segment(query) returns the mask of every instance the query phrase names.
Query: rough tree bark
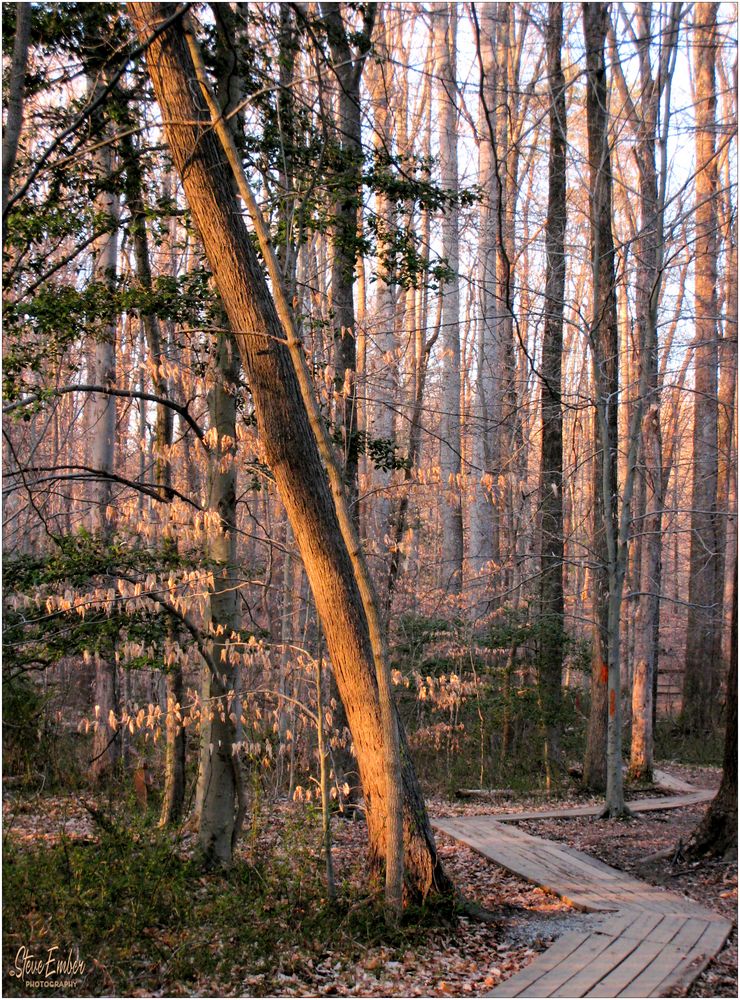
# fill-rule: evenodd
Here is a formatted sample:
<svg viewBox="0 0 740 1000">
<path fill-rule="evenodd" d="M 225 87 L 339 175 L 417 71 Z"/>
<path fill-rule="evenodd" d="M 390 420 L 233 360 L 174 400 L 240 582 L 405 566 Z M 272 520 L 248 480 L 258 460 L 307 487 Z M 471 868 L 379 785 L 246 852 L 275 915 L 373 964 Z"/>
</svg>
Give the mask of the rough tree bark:
<svg viewBox="0 0 740 1000">
<path fill-rule="evenodd" d="M 540 644 L 538 668 L 538 685 L 545 739 L 545 765 L 548 788 L 556 778 L 559 764 L 559 714 L 561 703 L 564 627 L 563 561 L 564 551 L 563 520 L 563 429 L 561 370 L 562 364 L 564 296 L 566 269 L 565 253 L 566 207 L 566 144 L 567 140 L 565 82 L 561 61 L 563 26 L 561 4 L 552 4 L 550 8 L 546 35 L 550 113 L 549 187 L 546 238 L 547 263 L 545 293 L 545 319 L 540 373 L 542 426 L 540 496 L 541 521 Z"/>
<path fill-rule="evenodd" d="M 593 566 L 593 633 L 591 703 L 584 768 L 584 784 L 595 790 L 606 790 L 608 811 L 615 814 L 624 811 L 621 758 L 621 716 L 619 662 L 619 610 L 621 603 L 621 584 L 617 578 L 618 508 L 618 333 L 614 249 L 612 231 L 612 180 L 609 140 L 607 83 L 604 47 L 608 24 L 608 4 L 584 2 L 582 10 L 586 51 L 588 153 L 590 181 L 589 191 L 593 296 L 590 336 L 594 382 L 594 440 L 597 448 L 594 460 Z"/>
<path fill-rule="evenodd" d="M 353 737 L 366 801 L 371 863 L 375 866 L 386 857 L 394 819 L 389 803 L 385 734 L 369 622 L 360 591 L 353 559 L 343 536 L 346 526 L 346 501 L 339 492 L 331 493 L 314 432 L 315 412 L 310 421 L 299 381 L 304 375 L 294 367 L 295 339 L 290 320 L 284 328 L 253 250 L 233 194 L 223 149 L 216 140 L 207 106 L 195 84 L 197 76 L 180 24 L 164 31 L 149 47 L 147 65 L 165 123 L 166 137 L 240 349 L 254 401 L 258 429 L 299 546 L 315 598 Z M 409 897 L 422 897 L 433 891 L 447 891 L 451 888 L 439 861 L 419 787 L 402 733 L 401 742 L 406 889 Z M 170 4 L 130 3 L 128 10 L 141 39 L 150 39 L 153 27 L 174 12 Z M 336 504 L 344 503 L 341 529 Z"/>
<path fill-rule="evenodd" d="M 726 729 L 722 779 L 720 787 L 699 826 L 692 836 L 688 846 L 689 855 L 695 857 L 715 855 L 733 858 L 737 855 L 738 821 L 737 785 L 738 781 L 738 610 L 737 574 L 733 581 L 730 657 L 726 697 Z"/>
<path fill-rule="evenodd" d="M 376 13 L 376 6 L 367 6 L 363 30 L 359 35 L 356 54 L 352 51 L 339 2 L 326 2 L 320 4 L 337 82 L 336 140 L 339 160 L 336 177 L 337 196 L 332 207 L 331 305 L 334 342 L 335 420 L 341 433 L 345 480 L 354 517 L 359 526 L 358 479 L 357 400 L 356 376 L 357 360 L 356 322 L 353 292 L 357 255 L 357 240 L 362 182 L 363 155 L 362 150 L 362 107 L 360 99 L 360 84 Z"/>
<path fill-rule="evenodd" d="M 207 548 L 214 575 L 213 588 L 209 596 L 208 621 L 213 660 L 219 669 L 216 677 L 207 664 L 203 668 L 201 686 L 202 711 L 199 765 L 194 812 L 201 852 L 207 863 L 226 864 L 230 861 L 238 833 L 244 804 L 241 798 L 240 764 L 234 747 L 235 727 L 230 717 L 233 712 L 240 712 L 240 699 L 231 695 L 237 688 L 237 671 L 231 661 L 229 637 L 240 627 L 237 555 L 237 467 L 235 462 L 237 427 L 237 385 L 240 371 L 239 350 L 222 309 L 221 330 L 213 335 L 208 398 L 209 426 L 213 435 L 209 440 L 207 483 L 207 508 L 212 519 L 208 529 Z M 244 100 L 244 84 L 238 61 L 238 46 L 244 43 L 243 11 L 228 4 L 215 6 L 216 31 L 215 60 L 219 105 L 222 112 L 231 110 Z M 235 137 L 243 127 L 243 115 L 237 114 L 228 119 L 228 126 Z"/>
<path fill-rule="evenodd" d="M 718 680 L 715 662 L 720 611 L 717 607 L 718 535 L 717 490 L 718 485 L 717 328 L 717 209 L 718 181 L 716 155 L 716 101 L 715 64 L 717 52 L 717 4 L 700 3 L 694 9 L 696 152 L 695 205 L 695 297 L 693 469 L 688 623 L 682 713 L 687 730 L 701 734 L 711 726 Z"/>
</svg>

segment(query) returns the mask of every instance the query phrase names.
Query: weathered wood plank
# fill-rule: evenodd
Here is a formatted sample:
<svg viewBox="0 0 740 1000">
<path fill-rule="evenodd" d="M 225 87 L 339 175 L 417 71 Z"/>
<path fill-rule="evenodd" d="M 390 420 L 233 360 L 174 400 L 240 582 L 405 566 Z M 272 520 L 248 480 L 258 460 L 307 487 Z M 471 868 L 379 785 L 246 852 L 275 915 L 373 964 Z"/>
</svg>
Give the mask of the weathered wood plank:
<svg viewBox="0 0 740 1000">
<path fill-rule="evenodd" d="M 622 991 L 657 957 L 666 946 L 660 942 L 648 940 L 637 942 L 635 947 L 624 961 L 620 962 L 597 983 L 589 990 L 589 996 L 596 998 L 614 998 L 622 995 Z"/>
<path fill-rule="evenodd" d="M 628 802 L 629 809 L 634 813 L 668 810 L 693 805 L 711 800 L 716 793 L 710 790 L 699 790 L 691 793 L 678 796 L 658 797 L 632 801 Z M 492 817 L 498 822 L 517 822 L 527 820 L 570 818 L 597 816 L 602 812 L 603 806 L 599 805 L 581 806 L 539 811 L 529 811 L 517 813 L 493 813 Z"/>
<path fill-rule="evenodd" d="M 692 968 L 692 979 L 704 968 L 709 960 L 721 948 L 729 933 L 730 925 L 727 921 L 727 928 L 690 917 L 656 960 L 635 979 L 621 995 L 627 997 L 661 996 L 664 988 L 671 990 L 680 983 L 683 970 Z"/>
<path fill-rule="evenodd" d="M 490 997 L 514 997 L 523 995 L 524 990 L 543 974 L 553 968 L 565 959 L 583 943 L 590 936 L 586 933 L 570 932 L 558 938 L 548 950 L 538 957 L 528 966 L 507 980 L 497 985 L 492 992 L 484 995 Z"/>
<path fill-rule="evenodd" d="M 526 818 L 524 813 L 492 816 L 457 817 L 435 821 L 435 827 L 524 878 L 556 894 L 579 909 L 603 914 L 601 922 L 588 933 L 566 934 L 530 965 L 487 995 L 494 997 L 575 997 L 662 996 L 677 986 L 690 983 L 724 943 L 732 925 L 719 915 L 675 893 L 651 886 L 567 845 L 536 837 L 503 822 Z M 695 791 L 671 798 L 647 800 L 630 805 L 637 812 L 690 805 L 714 797 L 711 791 Z M 597 808 L 580 808 L 531 814 L 531 818 L 597 814 Z"/>
<path fill-rule="evenodd" d="M 541 997 L 551 997 L 572 978 L 590 965 L 616 940 L 604 934 L 591 934 L 578 948 L 554 967 L 535 980 L 532 985 L 533 995 Z M 578 996 L 578 994 L 567 993 L 566 995 Z"/>
</svg>

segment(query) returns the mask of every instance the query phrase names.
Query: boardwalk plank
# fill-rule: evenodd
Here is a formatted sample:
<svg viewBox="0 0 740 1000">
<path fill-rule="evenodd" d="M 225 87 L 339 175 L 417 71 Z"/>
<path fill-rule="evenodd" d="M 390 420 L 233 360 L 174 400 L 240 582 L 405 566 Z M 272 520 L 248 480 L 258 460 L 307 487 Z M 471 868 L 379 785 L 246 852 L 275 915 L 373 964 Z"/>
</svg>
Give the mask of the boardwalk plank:
<svg viewBox="0 0 740 1000">
<path fill-rule="evenodd" d="M 548 997 L 554 996 L 556 991 L 582 970 L 588 967 L 616 940 L 604 934 L 590 934 L 580 946 L 554 968 L 535 980 L 532 985 L 533 996 Z M 565 994 L 575 996 L 579 994 Z"/>
<path fill-rule="evenodd" d="M 556 894 L 579 909 L 603 914 L 600 923 L 589 932 L 565 934 L 525 969 L 495 988 L 488 997 L 613 997 L 664 996 L 677 986 L 690 984 L 724 943 L 733 925 L 719 915 L 675 893 L 648 885 L 566 845 L 534 836 L 505 821 L 527 818 L 597 815 L 597 808 L 580 807 L 539 813 L 447 818 L 433 822 L 436 829 L 461 841 L 503 867 Z M 648 800 L 630 804 L 633 811 L 675 808 L 712 798 L 713 791 L 696 790 L 671 798 Z"/>
<path fill-rule="evenodd" d="M 493 991 L 484 995 L 490 997 L 514 997 L 523 995 L 523 991 L 535 980 L 565 959 L 585 941 L 589 935 L 578 932 L 570 932 L 558 938 L 554 944 L 527 967 L 507 980 L 496 986 Z"/>
</svg>

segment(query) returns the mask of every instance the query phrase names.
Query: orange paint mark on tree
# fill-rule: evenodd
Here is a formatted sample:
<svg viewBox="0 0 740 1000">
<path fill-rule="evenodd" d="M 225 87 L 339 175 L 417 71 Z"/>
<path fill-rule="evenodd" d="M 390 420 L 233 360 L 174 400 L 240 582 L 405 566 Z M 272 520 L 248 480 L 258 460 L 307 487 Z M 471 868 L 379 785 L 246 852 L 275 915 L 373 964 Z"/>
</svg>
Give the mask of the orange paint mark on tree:
<svg viewBox="0 0 740 1000">
<path fill-rule="evenodd" d="M 610 693 L 609 702 L 609 715 L 613 717 L 616 711 L 616 691 L 612 690 Z"/>
<path fill-rule="evenodd" d="M 600 682 L 603 684 L 607 684 L 608 680 L 608 668 L 606 663 L 602 662 L 600 672 Z"/>
</svg>

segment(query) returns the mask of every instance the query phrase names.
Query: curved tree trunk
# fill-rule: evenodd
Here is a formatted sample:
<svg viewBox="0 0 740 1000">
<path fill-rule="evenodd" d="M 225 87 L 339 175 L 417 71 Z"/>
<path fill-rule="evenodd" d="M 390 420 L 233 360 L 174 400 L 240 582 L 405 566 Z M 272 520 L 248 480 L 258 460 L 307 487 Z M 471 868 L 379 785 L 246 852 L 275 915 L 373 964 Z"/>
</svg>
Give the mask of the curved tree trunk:
<svg viewBox="0 0 740 1000">
<path fill-rule="evenodd" d="M 377 864 L 385 858 L 392 817 L 389 810 L 385 732 L 369 626 L 353 565 L 320 455 L 282 325 L 234 198 L 228 168 L 211 126 L 211 118 L 196 85 L 197 76 L 180 24 L 167 29 L 150 44 L 147 61 L 154 89 L 163 114 L 167 140 L 207 254 L 242 357 L 254 401 L 258 429 L 303 558 L 325 634 L 355 745 L 367 809 L 371 862 Z M 439 861 L 414 769 L 401 731 L 402 818 L 405 849 L 406 888 L 411 897 L 423 897 L 431 891 L 451 888 Z M 170 4 L 130 3 L 129 12 L 142 40 L 149 39 L 156 24 L 173 12 Z"/>
</svg>

